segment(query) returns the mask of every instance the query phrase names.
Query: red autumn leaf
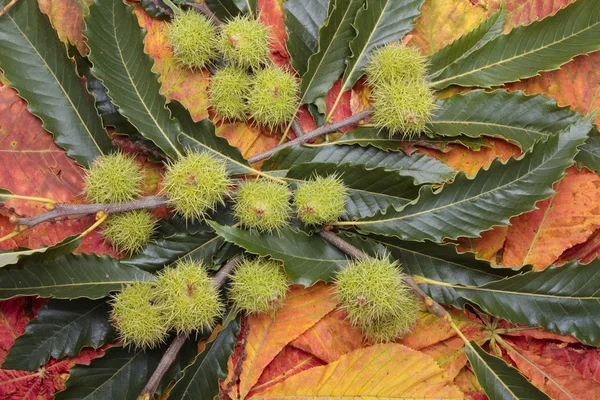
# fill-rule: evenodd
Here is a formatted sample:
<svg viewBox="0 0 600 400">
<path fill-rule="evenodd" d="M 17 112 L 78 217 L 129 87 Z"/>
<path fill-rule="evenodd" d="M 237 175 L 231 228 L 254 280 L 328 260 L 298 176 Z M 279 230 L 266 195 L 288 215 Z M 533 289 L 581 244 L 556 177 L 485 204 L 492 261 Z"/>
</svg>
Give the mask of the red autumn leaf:
<svg viewBox="0 0 600 400">
<path fill-rule="evenodd" d="M 512 360 L 516 367 L 539 388 L 556 400 L 561 400 L 565 399 L 590 400 L 596 399 L 600 390 L 600 350 L 579 345 L 536 339 L 528 337 L 512 337 L 500 342 L 506 352 L 505 358 Z"/>
<path fill-rule="evenodd" d="M 20 195 L 49 198 L 64 203 L 83 203 L 82 197 L 84 170 L 66 155 L 64 151 L 54 144 L 52 136 L 43 129 L 40 120 L 27 111 L 26 103 L 17 95 L 16 91 L 6 86 L 0 86 L 0 169 L 11 172 L 7 174 L 0 174 L 0 187 Z M 56 224 L 45 223 L 36 226 L 15 237 L 0 244 L 0 249 L 11 249 L 19 246 L 33 248 L 52 245 L 71 235 L 81 233 L 94 222 L 92 216 L 78 219 L 72 219 Z M 43 203 L 19 200 L 10 200 L 4 203 L 5 208 L 0 209 L 0 237 L 10 233 L 15 227 L 7 221 L 11 214 L 7 209 L 12 207 L 19 216 L 30 216 L 44 212 Z M 87 253 L 92 252 L 99 254 L 115 254 L 113 250 L 106 244 L 96 231 L 85 237 L 78 251 Z"/>
<path fill-rule="evenodd" d="M 272 386 L 281 382 L 294 375 L 311 368 L 321 366 L 327 363 L 311 354 L 289 345 L 282 349 L 282 350 L 264 370 L 256 384 L 248 394 L 249 398 Z"/>
<path fill-rule="evenodd" d="M 28 371 L 0 370 L 0 399 L 40 400 L 52 399 L 55 392 L 65 389 L 64 385 L 69 373 L 68 370 L 76 364 L 88 364 L 92 359 L 97 357 L 102 354 L 102 350 L 83 349 L 75 358 L 56 360 L 50 360 L 47 364 L 36 371 L 32 372 Z"/>
</svg>

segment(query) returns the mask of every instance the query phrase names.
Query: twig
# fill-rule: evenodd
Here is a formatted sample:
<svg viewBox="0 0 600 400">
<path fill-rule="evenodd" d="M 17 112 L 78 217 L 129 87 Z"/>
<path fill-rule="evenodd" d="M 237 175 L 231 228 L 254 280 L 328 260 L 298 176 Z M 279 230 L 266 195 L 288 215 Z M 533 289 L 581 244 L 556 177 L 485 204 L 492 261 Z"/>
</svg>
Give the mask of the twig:
<svg viewBox="0 0 600 400">
<path fill-rule="evenodd" d="M 276 146 L 269 150 L 249 158 L 248 162 L 252 164 L 268 158 L 279 150 L 299 144 L 304 143 L 310 140 L 318 137 L 338 130 L 350 126 L 355 125 L 365 118 L 371 115 L 375 109 L 369 108 L 340 121 L 330 124 L 322 126 L 304 135 L 283 144 Z"/>
<path fill-rule="evenodd" d="M 242 255 L 237 255 L 228 260 L 227 262 L 223 267 L 218 270 L 216 274 L 212 276 L 213 281 L 213 285 L 217 288 L 219 288 L 223 286 L 235 268 L 243 259 Z"/>
<path fill-rule="evenodd" d="M 303 129 L 297 119 L 293 119 L 295 120 L 292 123 L 292 129 L 297 137 L 301 137 L 304 136 L 304 132 Z"/>
<path fill-rule="evenodd" d="M 163 355 L 156 369 L 141 392 L 140 399 L 152 399 L 155 391 L 163 377 L 175 360 L 179 352 L 188 338 L 189 333 L 180 333 L 173 340 Z M 234 269 L 243 258 L 241 255 L 236 255 L 226 262 L 213 277 L 212 284 L 217 289 L 223 286 Z"/>
<path fill-rule="evenodd" d="M 161 359 L 158 366 L 141 392 L 140 398 L 145 399 L 152 399 L 155 392 L 162 378 L 175 360 L 179 352 L 188 338 L 189 334 L 187 333 L 179 333 L 171 343 Z"/>
<path fill-rule="evenodd" d="M 342 239 L 332 232 L 323 230 L 318 234 L 328 242 L 346 254 L 356 259 L 361 260 L 368 259 L 369 256 L 354 246 Z"/>
<path fill-rule="evenodd" d="M 80 214 L 94 214 L 102 210 L 106 214 L 110 214 L 136 210 L 141 209 L 150 209 L 159 208 L 168 205 L 168 198 L 163 196 L 148 196 L 134 201 L 125 203 L 103 204 L 62 204 L 64 203 L 55 204 L 51 211 L 41 214 L 29 217 L 22 217 L 11 220 L 14 224 L 30 228 L 41 223 L 55 220 L 61 217 Z"/>
</svg>

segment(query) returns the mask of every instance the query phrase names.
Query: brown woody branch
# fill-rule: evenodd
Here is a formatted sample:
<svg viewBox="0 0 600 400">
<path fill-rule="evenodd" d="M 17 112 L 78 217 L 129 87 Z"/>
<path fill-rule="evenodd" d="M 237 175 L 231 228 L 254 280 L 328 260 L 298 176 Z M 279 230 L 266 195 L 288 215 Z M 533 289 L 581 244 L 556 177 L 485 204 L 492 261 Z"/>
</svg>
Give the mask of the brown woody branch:
<svg viewBox="0 0 600 400">
<path fill-rule="evenodd" d="M 30 228 L 38 224 L 45 222 L 54 221 L 62 217 L 74 215 L 91 214 L 95 214 L 101 211 L 107 214 L 111 214 L 142 209 L 153 209 L 162 207 L 168 205 L 168 198 L 163 196 L 148 196 L 134 201 L 125 203 L 103 204 L 66 204 L 60 203 L 53 205 L 53 209 L 45 213 L 29 217 L 21 217 L 10 220 L 18 226 L 23 226 Z"/>
<path fill-rule="evenodd" d="M 163 377 L 175 360 L 179 352 L 190 335 L 187 333 L 180 333 L 173 340 L 162 357 L 156 369 L 143 389 L 139 398 L 142 399 L 152 399 L 155 391 Z M 213 286 L 218 289 L 223 286 L 235 268 L 242 259 L 242 256 L 238 255 L 230 259 L 213 277 Z"/>
<path fill-rule="evenodd" d="M 335 132 L 340 129 L 358 124 L 363 119 L 371 115 L 375 109 L 369 108 L 342 120 L 331 124 L 324 125 L 304 135 L 300 136 L 295 139 L 280 145 L 276 146 L 271 149 L 252 157 L 248 158 L 248 162 L 252 164 L 268 158 L 279 150 L 299 144 L 303 144 L 311 140 L 329 133 Z"/>
</svg>

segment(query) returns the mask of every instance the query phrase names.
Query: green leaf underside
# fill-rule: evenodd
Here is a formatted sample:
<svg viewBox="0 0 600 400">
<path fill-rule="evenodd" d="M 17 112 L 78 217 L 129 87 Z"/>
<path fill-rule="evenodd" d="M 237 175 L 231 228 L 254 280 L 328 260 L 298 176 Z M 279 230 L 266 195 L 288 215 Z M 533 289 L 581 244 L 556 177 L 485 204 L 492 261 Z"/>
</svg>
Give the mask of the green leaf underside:
<svg viewBox="0 0 600 400">
<path fill-rule="evenodd" d="M 489 283 L 480 287 L 467 287 L 453 286 L 457 293 L 466 299 L 477 304 L 486 312 L 514 323 L 538 326 L 565 335 L 572 335 L 582 342 L 595 347 L 600 343 L 600 261 L 596 259 L 589 264 L 585 265 L 578 262 L 572 262 L 560 267 L 553 266 L 541 271 L 533 271 L 520 275 Z"/>
<path fill-rule="evenodd" d="M 42 365 L 46 364 L 50 357 L 57 359 L 76 356 L 85 347 L 90 347 L 96 349 L 105 344 L 114 341 L 116 337 L 116 333 L 109 321 L 110 305 L 104 300 L 95 300 L 79 299 L 75 301 L 59 300 L 52 300 L 45 306 L 39 310 L 37 316 L 25 327 L 25 334 L 18 337 L 12 346 L 2 366 L 7 369 L 35 371 Z"/>
<path fill-rule="evenodd" d="M 250 253 L 262 256 L 267 256 L 283 262 L 291 282 L 308 287 L 320 280 L 329 281 L 337 270 L 348 263 L 346 255 L 327 243 L 317 235 L 310 236 L 300 231 L 296 231 L 290 228 L 284 228 L 274 233 L 262 233 L 225 226 L 212 222 L 211 224 L 219 236 L 223 237 L 227 241 L 235 244 L 243 248 Z"/>
<path fill-rule="evenodd" d="M 558 107 L 556 100 L 539 95 L 528 96 L 520 92 L 507 92 L 503 90 L 488 92 L 477 90 L 461 95 L 456 95 L 446 100 L 438 101 L 438 109 L 427 128 L 435 135 L 450 136 L 465 135 L 471 137 L 489 136 L 502 138 L 518 146 L 524 151 L 530 151 L 536 142 L 558 133 L 577 121 L 582 116 L 566 107 Z"/>
<path fill-rule="evenodd" d="M 356 165 L 363 164 L 365 168 L 370 169 L 382 167 L 389 171 L 396 171 L 400 176 L 414 177 L 416 184 L 443 182 L 453 178 L 456 173 L 453 169 L 434 158 L 423 154 L 414 154 L 409 156 L 399 153 L 389 153 L 373 147 L 363 147 L 356 145 L 348 146 L 344 145 L 338 146 L 334 144 L 327 144 L 315 146 L 296 146 L 280 150 L 272 157 L 263 164 L 262 170 L 275 173 L 286 172 L 293 166 L 303 163 L 334 163 L 341 164 L 350 163 Z"/>
<path fill-rule="evenodd" d="M 428 73 L 430 79 L 436 77 L 449 67 L 458 61 L 467 58 L 471 53 L 479 48 L 502 33 L 506 17 L 506 11 L 505 6 L 501 8 L 484 21 L 474 29 L 433 54 L 429 58 Z"/>
<path fill-rule="evenodd" d="M 227 324 L 217 335 L 214 340 L 207 343 L 203 351 L 196 358 L 192 364 L 187 367 L 184 371 L 183 377 L 178 381 L 170 393 L 170 398 L 183 400 L 187 399 L 194 400 L 210 400 L 216 397 L 219 393 L 219 381 L 227 378 L 227 362 L 232 353 L 235 346 L 240 328 L 240 320 L 239 317 Z"/>
<path fill-rule="evenodd" d="M 575 2 L 559 11 L 554 15 L 526 26 L 518 26 L 506 35 L 500 35 L 472 53 L 466 58 L 460 60 L 450 66 L 439 75 L 432 79 L 434 88 L 441 89 L 450 85 L 492 87 L 534 76 L 539 72 L 553 70 L 568 62 L 575 56 L 600 49 L 600 2 L 586 0 Z"/>
<path fill-rule="evenodd" d="M 56 394 L 55 400 L 136 400 L 160 361 L 163 352 L 159 349 L 142 351 L 136 351 L 121 347 L 114 347 L 107 350 L 103 356 L 92 360 L 88 366 L 77 365 L 71 369 L 69 378 L 66 383 L 66 390 Z"/>
<path fill-rule="evenodd" d="M 305 73 L 308 67 L 308 60 L 312 54 L 316 53 L 318 49 L 318 38 L 319 28 L 323 23 L 327 15 L 328 0 L 289 0 L 283 3 L 285 18 L 284 22 L 288 36 L 286 43 L 287 50 L 290 56 L 290 62 L 296 72 L 301 76 Z"/>
<path fill-rule="evenodd" d="M 592 114 L 572 125 L 566 130 L 539 144 L 535 152 L 526 154 L 521 160 L 510 160 L 504 165 L 497 159 L 488 170 L 478 173 L 474 179 L 468 179 L 463 172 L 458 175 L 452 184 L 445 185 L 442 189 L 434 192 L 429 188 L 423 188 L 418 202 L 407 206 L 399 212 L 391 208 L 384 215 L 380 214 L 354 223 L 360 231 L 396 237 L 405 240 L 442 242 L 446 238 L 453 239 L 460 237 L 476 237 L 482 232 L 498 225 L 507 225 L 511 217 L 533 210 L 536 202 L 551 196 L 554 192 L 551 185 L 564 176 L 564 170 L 572 164 L 578 146 L 584 142 L 596 115 Z"/>
<path fill-rule="evenodd" d="M 75 65 L 67 56 L 64 46 L 51 26 L 47 16 L 41 13 L 36 0 L 22 0 L 14 4 L 7 13 L 0 18 L 0 67 L 9 82 L 28 103 L 28 109 L 42 120 L 44 128 L 53 135 L 56 144 L 66 150 L 66 154 L 84 167 L 88 167 L 93 159 L 100 155 L 109 153 L 114 149 L 94 105 L 94 100 L 87 92 L 84 85 L 75 72 Z"/>
<path fill-rule="evenodd" d="M 455 143 L 468 147 L 477 151 L 484 147 L 492 146 L 482 138 L 473 138 L 462 135 L 451 137 L 446 137 L 438 136 L 434 137 L 420 136 L 406 140 L 398 135 L 390 135 L 388 129 L 370 126 L 362 126 L 347 132 L 335 141 L 335 145 L 358 145 L 362 147 L 372 146 L 383 151 L 404 151 L 404 145 L 411 144 L 415 146 L 430 147 L 437 149 L 443 148 L 450 144 Z"/>
<path fill-rule="evenodd" d="M 141 280 L 155 280 L 154 275 L 134 267 L 120 265 L 118 260 L 105 256 L 100 257 L 92 254 L 69 254 L 55 259 L 35 261 L 33 260 L 0 269 L 0 299 L 7 299 L 19 296 L 35 296 L 65 299 L 83 298 L 96 299 L 104 297 L 113 291 L 118 291 L 126 284 Z"/>
<path fill-rule="evenodd" d="M 170 110 L 180 123 L 183 131 L 178 137 L 178 140 L 185 149 L 190 149 L 199 152 L 206 152 L 226 163 L 229 173 L 235 175 L 256 172 L 248 163 L 237 147 L 230 145 L 227 139 L 216 135 L 215 127 L 211 120 L 207 119 L 198 122 L 194 122 L 190 114 L 180 102 L 176 101 L 172 101 L 169 105 Z"/>
<path fill-rule="evenodd" d="M 578 168 L 586 167 L 592 171 L 600 172 L 600 135 L 595 128 L 587 139 L 585 144 L 580 147 L 580 151 L 575 158 Z"/>
<path fill-rule="evenodd" d="M 129 119 L 142 135 L 152 141 L 169 156 L 174 158 L 181 155 L 181 147 L 177 141 L 177 137 L 181 130 L 179 123 L 171 117 L 170 111 L 166 107 L 166 98 L 160 94 L 160 85 L 157 74 L 152 71 L 153 59 L 144 52 L 144 43 L 145 31 L 140 28 L 131 7 L 120 0 L 96 0 L 90 8 L 90 13 L 86 18 L 87 29 L 84 33 L 90 48 L 89 58 L 93 64 L 92 73 L 104 83 L 111 99 L 119 108 L 122 115 Z"/>
<path fill-rule="evenodd" d="M 380 236 L 375 236 L 370 239 L 384 246 L 391 258 L 399 262 L 403 270 L 408 274 L 421 276 L 437 281 L 468 286 L 478 286 L 518 274 L 518 272 L 508 268 L 494 268 L 486 261 L 476 259 L 472 253 L 457 253 L 455 244 L 443 245 L 427 242 L 421 242 L 403 241 L 398 239 Z M 457 293 L 453 287 L 430 285 L 421 286 L 436 301 L 446 305 L 452 305 L 462 309 L 465 303 L 465 299 Z"/>
<path fill-rule="evenodd" d="M 352 54 L 347 60 L 342 83 L 342 92 L 350 89 L 363 74 L 363 69 L 368 62 L 368 58 L 374 49 L 388 43 L 400 40 L 413 29 L 413 22 L 420 14 L 420 9 L 425 0 L 367 0 L 365 4 L 357 13 L 353 26 L 356 31 L 356 36 L 349 44 Z"/>
<path fill-rule="evenodd" d="M 489 398 L 497 400 L 538 400 L 547 399 L 551 398 L 541 391 L 536 387 L 516 369 L 508 364 L 503 360 L 486 352 L 474 341 L 470 341 L 465 347 L 465 352 L 478 381 L 481 385 Z"/>
<path fill-rule="evenodd" d="M 165 266 L 173 263 L 182 258 L 197 260 L 204 262 L 211 259 L 219 250 L 224 240 L 211 231 L 201 231 L 194 233 L 186 231 L 176 231 L 164 235 L 145 246 L 143 250 L 127 260 L 121 260 L 121 264 L 135 267 L 150 272 L 154 272 L 161 269 Z M 161 221 L 162 226 L 168 223 L 164 221 Z"/>
<path fill-rule="evenodd" d="M 215 14 L 217 18 L 225 22 L 241 14 L 242 14 L 242 10 L 237 6 L 236 1 L 230 0 L 205 0 L 206 5 L 207 5 L 211 12 Z"/>
<path fill-rule="evenodd" d="M 42 259 L 37 258 L 41 261 L 72 253 L 81 243 L 79 236 L 70 236 L 54 246 L 43 247 L 35 249 L 21 249 L 4 251 L 0 251 L 0 268 L 9 265 L 16 264 L 25 257 L 28 259 L 33 259 L 33 255 L 45 253 Z"/>
<path fill-rule="evenodd" d="M 419 187 L 415 186 L 413 177 L 403 176 L 381 167 L 374 169 L 367 169 L 362 165 L 323 163 L 302 163 L 291 168 L 286 175 L 286 179 L 293 179 L 295 184 L 299 180 L 308 180 L 315 175 L 324 176 L 337 175 L 348 188 L 348 199 L 346 205 L 346 214 L 343 219 L 347 220 L 363 218 L 374 215 L 378 212 L 385 212 L 390 205 L 398 210 L 416 199 L 419 194 Z"/>
<path fill-rule="evenodd" d="M 345 67 L 345 60 L 351 54 L 347 43 L 356 35 L 352 25 L 358 9 L 363 5 L 364 0 L 336 0 L 334 8 L 319 31 L 318 38 L 319 42 L 318 51 L 309 58 L 307 71 L 301 78 L 300 86 L 301 96 L 301 103 L 306 104 L 313 103 L 318 99 L 325 96 L 342 73 Z"/>
</svg>

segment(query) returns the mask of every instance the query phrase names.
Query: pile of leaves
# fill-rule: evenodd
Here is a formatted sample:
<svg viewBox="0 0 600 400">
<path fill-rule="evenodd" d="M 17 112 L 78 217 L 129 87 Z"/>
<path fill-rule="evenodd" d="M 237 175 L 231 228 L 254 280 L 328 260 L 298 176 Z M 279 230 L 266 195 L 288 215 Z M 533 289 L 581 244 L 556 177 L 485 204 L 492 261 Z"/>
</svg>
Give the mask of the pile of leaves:
<svg viewBox="0 0 600 400">
<path fill-rule="evenodd" d="M 216 121 L 207 100 L 210 69 L 190 70 L 177 64 L 165 34 L 175 6 L 195 7 L 189 3 L 153 0 L 125 3 L 121 0 L 4 0 L 0 24 L 0 161 L 4 169 L 0 177 L 0 316 L 0 398 L 137 399 L 159 364 L 168 346 L 145 351 L 122 346 L 110 321 L 109 296 L 131 282 L 156 280 L 155 273 L 185 257 L 202 261 L 216 271 L 238 254 L 265 256 L 281 262 L 293 286 L 278 311 L 248 315 L 230 310 L 217 329 L 189 337 L 158 384 L 157 397 L 178 399 L 365 396 L 510 399 L 521 398 L 592 399 L 600 388 L 600 263 L 596 259 L 599 246 L 600 145 L 595 108 L 600 105 L 600 5 L 596 0 L 286 0 L 206 1 L 202 4 L 222 22 L 246 14 L 270 27 L 272 63 L 297 74 L 300 84 L 299 130 L 275 132 L 246 123 Z M 37 225 L 30 217 L 47 214 L 57 204 L 82 204 L 85 171 L 96 157 L 119 150 L 135 155 L 146 173 L 142 188 L 147 196 L 159 194 L 164 163 L 188 149 L 208 153 L 226 163 L 230 175 L 242 177 L 259 173 L 294 184 L 312 177 L 337 174 L 350 190 L 344 216 L 325 231 L 298 223 L 271 233 L 240 229 L 226 207 L 216 209 L 207 222 L 188 222 L 162 207 L 153 212 L 162 219 L 152 242 L 135 255 L 119 254 L 93 229 L 94 214 L 68 215 Z M 395 259 L 427 295 L 414 332 L 394 343 L 370 345 L 339 309 L 330 280 L 347 264 L 352 252 Z M 370 108 L 370 91 L 362 76 L 371 52 L 389 42 L 419 47 L 429 58 L 428 80 L 437 97 L 437 108 L 425 132 L 409 140 L 363 121 L 343 122 Z M 341 128 L 311 144 L 298 143 L 266 154 L 281 141 L 338 122 Z M 331 236 L 351 247 L 335 245 Z"/>
</svg>

